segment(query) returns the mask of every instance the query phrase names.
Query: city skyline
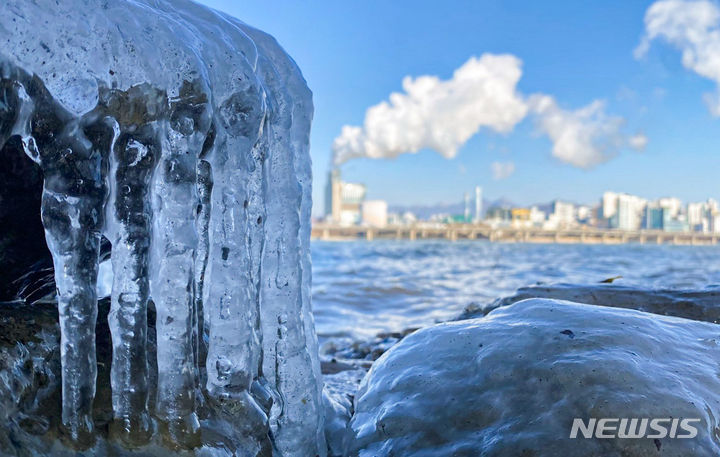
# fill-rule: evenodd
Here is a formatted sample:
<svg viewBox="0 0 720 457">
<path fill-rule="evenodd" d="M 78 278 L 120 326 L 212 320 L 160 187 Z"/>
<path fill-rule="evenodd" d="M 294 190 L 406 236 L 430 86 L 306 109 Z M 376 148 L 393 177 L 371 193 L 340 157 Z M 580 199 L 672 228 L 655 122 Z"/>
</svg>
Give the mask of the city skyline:
<svg viewBox="0 0 720 457">
<path fill-rule="evenodd" d="M 262 1 L 249 1 L 240 6 L 226 0 L 205 0 L 208 5 L 239 16 L 274 34 L 299 63 L 315 96 L 315 119 L 311 136 L 314 179 L 314 215 L 324 214 L 324 192 L 334 141 L 342 135 L 344 126 L 363 127 L 368 109 L 391 99 L 390 93 L 409 94 L 403 78 L 430 77 L 441 83 L 456 81 L 455 71 L 486 55 L 509 55 L 517 60 L 520 76 L 509 92 L 520 111 L 509 125 L 486 117 L 473 122 L 467 129 L 480 128 L 467 139 L 464 130 L 447 147 L 440 145 L 450 160 L 426 147 L 427 141 L 409 142 L 406 147 L 419 148 L 417 154 L 400 154 L 393 160 L 354 159 L 341 167 L 346 180 L 367 184 L 369 199 L 384 199 L 392 205 L 453 202 L 480 181 L 487 195 L 504 197 L 522 206 L 564 197 L 585 204 L 607 189 L 617 189 L 654 199 L 673 194 L 689 202 L 719 196 L 715 170 L 720 169 L 720 131 L 713 97 L 720 72 L 713 58 L 720 48 L 710 39 L 704 48 L 688 39 L 688 28 L 712 38 L 720 25 L 716 3 L 703 2 L 690 26 L 672 28 L 675 14 L 655 14 L 656 21 L 645 22 L 650 9 L 661 2 L 627 2 L 530 4 L 517 2 L 457 2 L 441 11 L 430 1 L 413 2 L 412 9 L 400 3 L 366 2 L 361 8 L 348 2 L 323 2 L 314 12 L 295 2 L 280 1 L 271 15 Z M 539 109 L 538 94 L 550 97 L 565 124 L 588 120 L 611 138 L 610 148 L 584 162 L 557 150 L 558 136 Z M 467 96 L 483 102 L 483 94 L 471 90 Z M 695 50 L 695 59 L 682 57 Z"/>
<path fill-rule="evenodd" d="M 703 198 L 688 200 L 669 193 L 662 193 L 657 196 L 637 195 L 623 190 L 613 189 L 608 189 L 601 191 L 599 195 L 589 200 L 579 200 L 573 197 L 560 195 L 544 200 L 534 199 L 529 199 L 525 202 L 511 199 L 504 195 L 488 195 L 484 186 L 478 184 L 477 186 L 467 189 L 461 189 L 461 193 L 454 198 L 446 201 L 441 201 L 413 204 L 398 202 L 387 201 L 390 208 L 420 207 L 428 207 L 460 205 L 464 203 L 464 194 L 474 195 L 474 187 L 481 187 L 484 196 L 483 200 L 486 209 L 490 209 L 486 205 L 505 207 L 524 207 L 541 206 L 550 204 L 556 201 L 571 203 L 577 206 L 584 206 L 593 207 L 599 205 L 603 194 L 608 192 L 618 194 L 634 195 L 651 202 L 666 199 L 678 199 L 686 204 L 693 203 L 704 202 L 708 200 L 713 200 L 720 201 L 720 198 L 714 194 L 709 193 Z M 366 189 L 368 198 L 374 200 L 383 199 L 370 192 L 370 188 Z M 474 199 L 471 207 L 474 208 Z M 499 205 L 495 204 L 500 201 Z"/>
<path fill-rule="evenodd" d="M 523 206 L 501 199 L 492 201 L 484 198 L 482 186 L 475 186 L 472 193 L 464 192 L 462 202 L 453 204 L 429 206 L 389 206 L 387 201 L 367 198 L 367 188 L 364 184 L 345 181 L 337 168 L 328 175 L 328 184 L 325 191 L 325 214 L 316 221 L 336 226 L 361 226 L 376 227 L 413 225 L 419 222 L 458 223 L 486 223 L 493 227 L 534 228 L 549 230 L 576 228 L 584 226 L 602 229 L 618 229 L 626 231 L 651 230 L 674 232 L 687 232 L 720 233 L 720 203 L 710 196 L 700 201 L 685 201 L 669 195 L 655 200 L 623 192 L 605 191 L 592 203 L 584 204 L 561 198 L 546 202 Z"/>
</svg>

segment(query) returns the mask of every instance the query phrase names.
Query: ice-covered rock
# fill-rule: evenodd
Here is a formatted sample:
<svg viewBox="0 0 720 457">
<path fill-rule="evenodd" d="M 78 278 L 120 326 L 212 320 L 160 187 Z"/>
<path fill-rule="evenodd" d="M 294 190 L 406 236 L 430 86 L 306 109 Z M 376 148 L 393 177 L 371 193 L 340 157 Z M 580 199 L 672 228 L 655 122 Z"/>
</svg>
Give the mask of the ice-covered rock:
<svg viewBox="0 0 720 457">
<path fill-rule="evenodd" d="M 519 301 L 531 298 L 550 298 L 594 305 L 633 309 L 663 315 L 716 323 L 720 322 L 720 286 L 710 286 L 704 289 L 694 290 L 670 289 L 652 289 L 614 284 L 571 284 L 559 283 L 524 287 L 519 289 L 511 296 L 500 298 L 485 306 L 469 306 L 458 319 L 468 319 L 485 315 L 494 309 L 512 304 Z"/>
<path fill-rule="evenodd" d="M 141 448 L 162 438 L 165 447 L 198 450 L 209 440 L 221 441 L 221 448 L 247 456 L 268 451 L 269 436 L 277 455 L 320 455 L 325 453 L 321 375 L 310 305 L 309 225 L 311 180 L 308 147 L 312 97 L 298 68 L 273 38 L 237 20 L 188 0 L 124 0 L 24 1 L 4 2 L 0 21 L 0 143 L 3 159 L 18 162 L 12 170 L 37 178 L 38 172 L 16 152 L 21 150 L 40 168 L 43 188 L 23 196 L 41 216 L 48 248 L 52 255 L 59 316 L 62 371 L 62 430 L 76 447 L 93 447 L 98 434 L 93 408 L 97 384 L 96 326 L 98 295 L 110 283 L 109 329 L 112 335 L 112 411 L 111 436 L 129 448 Z M 157 358 L 151 361 L 148 349 L 148 308 L 156 308 Z M 108 239 L 112 258 L 100 270 L 101 246 Z M 12 232 L 11 245 L 22 250 L 21 237 Z M 13 272 L 33 266 L 13 264 Z M 151 385 L 156 363 L 157 387 Z M 19 187 L 0 186 L 3 193 Z"/>
<path fill-rule="evenodd" d="M 720 454 L 720 441 L 716 432 L 720 418 L 720 325 L 609 307 L 591 306 L 549 299 L 530 299 L 497 309 L 484 318 L 442 324 L 417 331 L 403 339 L 376 362 L 358 392 L 350 426 L 353 436 L 346 454 L 364 456 L 442 456 L 459 455 L 555 457 L 560 456 L 708 456 Z M 664 436 L 647 425 L 643 438 L 569 438 L 575 417 L 587 424 L 591 418 L 658 418 L 665 432 Z M 673 426 L 673 419 L 696 419 L 697 437 L 688 439 L 677 438 L 691 434 Z M 622 422 L 608 422 L 610 436 Z M 642 428 L 642 421 L 636 421 L 637 432 Z M 623 431 L 633 422 L 625 421 Z"/>
<path fill-rule="evenodd" d="M 352 398 L 344 394 L 333 389 L 328 389 L 323 392 L 325 411 L 325 431 L 328 443 L 329 456 L 342 456 L 344 451 L 346 437 L 348 436 L 347 427 L 352 415 Z"/>
</svg>

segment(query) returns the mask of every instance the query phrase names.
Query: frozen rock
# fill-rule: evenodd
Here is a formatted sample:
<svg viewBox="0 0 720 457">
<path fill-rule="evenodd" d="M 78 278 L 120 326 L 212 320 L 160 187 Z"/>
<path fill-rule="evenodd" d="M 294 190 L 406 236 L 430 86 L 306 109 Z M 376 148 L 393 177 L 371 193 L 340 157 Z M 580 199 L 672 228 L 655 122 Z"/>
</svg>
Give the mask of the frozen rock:
<svg viewBox="0 0 720 457">
<path fill-rule="evenodd" d="M 59 329 L 57 323 L 57 311 L 51 306 L 29 308 L 5 304 L 0 309 L 0 370 L 0 455 L 22 455 L 17 452 L 18 447 L 24 449 L 25 455 L 49 453 L 49 442 L 57 438 L 57 424 L 59 416 L 60 396 L 60 380 Z M 44 436 L 53 437 L 42 443 Z"/>
<path fill-rule="evenodd" d="M 720 412 L 718 367 L 720 363 L 720 327 L 714 324 L 609 307 L 591 306 L 549 299 L 530 299 L 497 309 L 484 318 L 442 324 L 417 331 L 402 340 L 379 359 L 364 380 L 355 401 L 355 412 L 350 424 L 353 436 L 346 454 L 369 457 L 399 455 L 428 456 L 462 455 L 555 457 L 560 456 L 708 456 L 720 454 L 720 441 L 716 433 Z M 643 438 L 569 439 L 574 417 L 588 422 L 591 418 L 697 418 L 697 436 L 690 439 L 670 438 L 671 419 L 663 423 L 668 436 L 660 437 L 649 427 Z"/>
<path fill-rule="evenodd" d="M 333 456 L 342 456 L 344 451 L 346 438 L 348 435 L 347 427 L 352 415 L 352 399 L 348 396 L 342 393 L 332 389 L 326 389 L 323 394 L 325 413 L 325 433 L 327 437 L 329 455 Z"/>
<path fill-rule="evenodd" d="M 60 425 L 61 389 L 60 345 L 60 331 L 56 306 L 50 303 L 39 303 L 32 306 L 17 304 L 0 307 L 0 368 L 0 446 L 3 456 L 27 455 L 68 457 L 78 455 L 78 451 L 70 447 Z M 92 450 L 97 456 L 113 452 L 117 455 L 125 455 L 121 447 L 116 450 L 108 439 L 108 426 L 113 418 L 109 380 L 112 349 L 107 321 L 110 300 L 102 300 L 98 307 L 100 317 L 96 329 L 97 338 L 98 388 L 93 408 L 97 434 L 96 444 Z M 148 353 L 155 355 L 155 333 L 152 325 L 149 330 Z M 143 455 L 162 455 L 160 447 L 153 452 L 145 449 Z M 150 383 L 154 386 L 156 378 L 151 370 Z"/>
<path fill-rule="evenodd" d="M 63 432 L 77 448 L 93 448 L 98 433 L 93 408 L 98 386 L 96 332 L 99 293 L 110 293 L 109 327 L 112 338 L 111 388 L 112 406 L 111 438 L 132 449 L 155 444 L 159 436 L 169 449 L 200 450 L 208 439 L 217 440 L 206 428 L 223 436 L 222 448 L 245 455 L 268 453 L 272 447 L 278 455 L 323 455 L 325 451 L 321 376 L 310 303 L 310 190 L 309 129 L 313 111 L 311 94 L 296 64 L 271 37 L 235 19 L 187 0 L 86 0 L 66 1 L 5 1 L 0 19 L 0 148 L 16 165 L 9 169 L 28 176 L 27 207 L 39 211 L 52 260 L 59 313 Z M 28 245 L 15 225 L 7 227 L 13 249 L 38 248 L 24 264 L 11 265 L 11 274 L 43 260 L 44 245 L 31 238 Z M 148 351 L 149 308 L 156 309 L 157 357 Z M 104 243 L 110 246 L 111 258 L 101 264 Z M 0 190 L 10 192 L 19 187 L 11 182 Z M 151 384 L 156 364 L 157 386 Z"/>
<path fill-rule="evenodd" d="M 539 285 L 520 288 L 511 296 L 498 299 L 485 306 L 469 306 L 458 319 L 467 319 L 482 316 L 497 308 L 509 305 L 519 301 L 531 298 L 550 298 L 594 305 L 633 309 L 663 315 L 716 323 L 720 322 L 720 287 L 712 286 L 698 290 L 666 289 L 651 289 L 613 284 L 561 284 Z"/>
</svg>

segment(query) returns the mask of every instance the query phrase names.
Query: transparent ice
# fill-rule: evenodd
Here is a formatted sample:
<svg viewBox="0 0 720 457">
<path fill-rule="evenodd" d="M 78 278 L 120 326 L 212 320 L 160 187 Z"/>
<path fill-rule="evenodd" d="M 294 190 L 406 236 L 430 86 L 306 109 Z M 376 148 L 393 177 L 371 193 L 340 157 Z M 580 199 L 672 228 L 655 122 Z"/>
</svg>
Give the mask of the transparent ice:
<svg viewBox="0 0 720 457">
<path fill-rule="evenodd" d="M 230 424 L 239 441 L 270 436 L 274 455 L 325 455 L 320 369 L 310 301 L 309 229 L 311 171 L 308 151 L 312 96 L 297 66 L 272 37 L 230 17 L 187 0 L 72 0 L 9 0 L 0 14 L 0 146 L 19 136 L 27 155 L 43 169 L 44 181 L 41 214 L 54 264 L 61 332 L 62 422 L 67 434 L 79 447 L 91 446 L 95 436 L 92 413 L 96 384 L 95 329 L 100 246 L 103 236 L 112 243 L 111 272 L 105 266 L 100 277 L 112 278 L 110 322 L 113 350 L 111 377 L 114 435 L 128 447 L 139 447 L 158 436 L 180 450 L 202 446 L 202 421 L 209 417 Z M 158 392 L 151 392 L 147 348 L 148 308 L 156 308 Z M 243 456 L 264 452 L 261 443 L 257 449 L 241 449 Z"/>
</svg>

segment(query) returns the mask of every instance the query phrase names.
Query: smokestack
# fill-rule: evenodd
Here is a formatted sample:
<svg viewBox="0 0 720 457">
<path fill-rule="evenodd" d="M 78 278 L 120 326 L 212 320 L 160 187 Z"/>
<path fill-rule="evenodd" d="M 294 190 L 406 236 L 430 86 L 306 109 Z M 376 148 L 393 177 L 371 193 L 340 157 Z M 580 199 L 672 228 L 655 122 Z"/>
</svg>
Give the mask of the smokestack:
<svg viewBox="0 0 720 457">
<path fill-rule="evenodd" d="M 326 219 L 336 223 L 340 221 L 341 203 L 341 176 L 339 167 L 333 167 L 328 173 L 328 178 L 326 186 L 325 203 L 325 211 Z"/>
<path fill-rule="evenodd" d="M 482 205 L 482 189 L 480 186 L 476 186 L 475 189 L 475 222 L 477 223 L 481 221 Z"/>
</svg>

